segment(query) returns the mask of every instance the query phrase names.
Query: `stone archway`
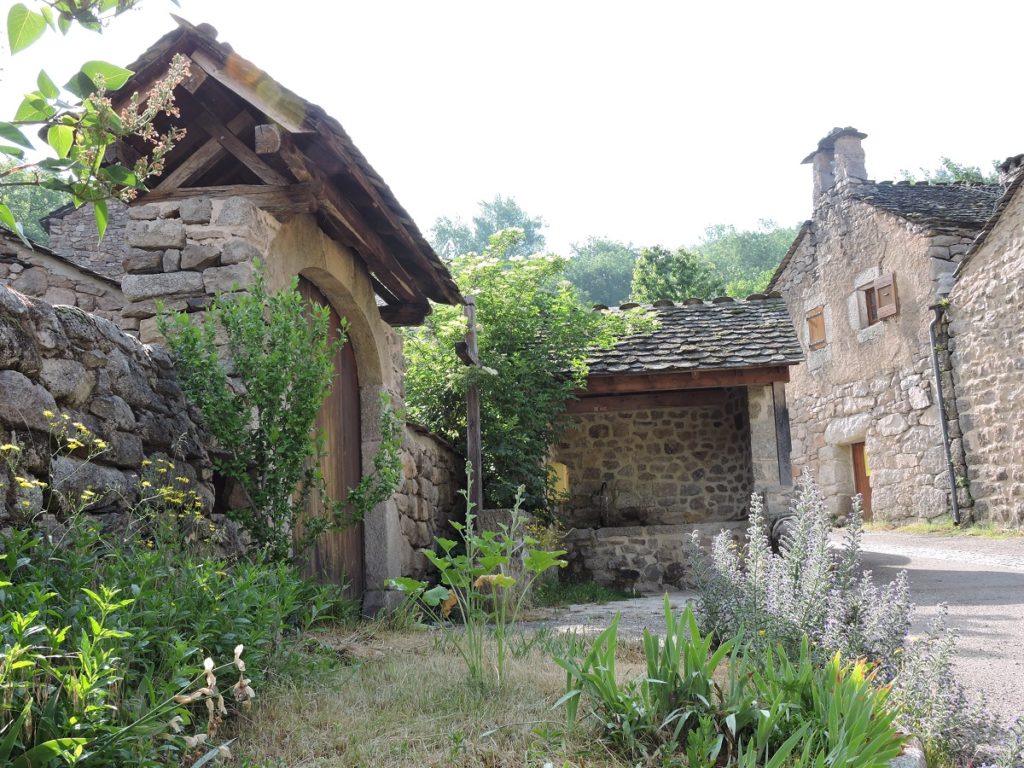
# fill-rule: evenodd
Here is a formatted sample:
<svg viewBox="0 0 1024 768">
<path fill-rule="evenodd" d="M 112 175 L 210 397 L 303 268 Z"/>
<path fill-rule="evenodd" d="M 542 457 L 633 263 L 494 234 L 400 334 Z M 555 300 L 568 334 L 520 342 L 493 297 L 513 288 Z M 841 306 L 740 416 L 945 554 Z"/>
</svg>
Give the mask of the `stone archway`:
<svg viewBox="0 0 1024 768">
<path fill-rule="evenodd" d="M 350 251 L 326 236 L 318 227 L 313 216 L 298 216 L 278 225 L 266 253 L 265 271 L 268 290 L 279 291 L 297 277 L 313 285 L 338 315 L 347 321 L 351 355 L 357 374 L 360 433 L 359 450 L 362 474 L 369 472 L 380 442 L 379 398 L 382 391 L 390 393 L 395 406 L 402 406 L 401 346 L 396 334 L 380 317 L 374 292 L 364 265 Z M 363 522 L 363 566 L 365 586 L 364 611 L 372 612 L 382 605 L 384 579 L 400 573 L 401 530 L 394 501 L 390 499 L 373 510 Z"/>
</svg>

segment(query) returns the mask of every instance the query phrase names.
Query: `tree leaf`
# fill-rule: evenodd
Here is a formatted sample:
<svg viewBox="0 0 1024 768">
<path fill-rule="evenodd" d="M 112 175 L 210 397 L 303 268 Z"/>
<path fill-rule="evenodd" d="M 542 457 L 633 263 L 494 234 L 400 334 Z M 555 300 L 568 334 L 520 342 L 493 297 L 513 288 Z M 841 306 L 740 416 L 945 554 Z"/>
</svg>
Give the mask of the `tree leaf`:
<svg viewBox="0 0 1024 768">
<path fill-rule="evenodd" d="M 7 29 L 11 54 L 16 53 L 26 48 L 36 41 L 42 35 L 46 28 L 46 20 L 41 14 L 31 11 L 23 3 L 16 3 L 9 11 L 7 21 Z"/>
<path fill-rule="evenodd" d="M 105 199 L 94 200 L 94 211 L 99 239 L 101 242 L 106 232 L 108 222 L 108 213 L 107 204 Z"/>
<path fill-rule="evenodd" d="M 56 99 L 59 95 L 59 90 L 55 84 L 45 71 L 41 70 L 37 77 L 37 84 L 42 95 L 47 99 Z"/>
<path fill-rule="evenodd" d="M 84 99 L 97 90 L 95 83 L 83 72 L 80 71 L 71 77 L 71 78 L 64 86 L 64 88 L 79 98 Z"/>
<path fill-rule="evenodd" d="M 74 143 L 74 130 L 71 126 L 57 124 L 50 127 L 47 132 L 47 142 L 54 150 L 59 158 L 66 158 L 68 155 Z"/>
<path fill-rule="evenodd" d="M 17 222 L 13 214 L 7 205 L 0 203 L 0 223 L 7 227 L 12 231 L 17 234 L 24 244 L 30 248 L 33 246 L 25 235 L 24 230 L 21 224 Z"/>
<path fill-rule="evenodd" d="M 107 91 L 115 91 L 121 88 L 131 77 L 134 73 L 130 70 L 102 61 L 89 61 L 82 66 L 81 71 L 95 83 L 100 76 L 104 81 Z"/>
<path fill-rule="evenodd" d="M 46 101 L 46 99 L 38 92 L 34 92 L 29 94 L 24 98 L 15 115 L 14 122 L 43 122 L 49 119 L 56 113 L 56 109 Z"/>
<path fill-rule="evenodd" d="M 32 149 L 33 145 L 24 135 L 18 127 L 10 123 L 0 122 L 0 137 L 25 148 Z"/>
</svg>

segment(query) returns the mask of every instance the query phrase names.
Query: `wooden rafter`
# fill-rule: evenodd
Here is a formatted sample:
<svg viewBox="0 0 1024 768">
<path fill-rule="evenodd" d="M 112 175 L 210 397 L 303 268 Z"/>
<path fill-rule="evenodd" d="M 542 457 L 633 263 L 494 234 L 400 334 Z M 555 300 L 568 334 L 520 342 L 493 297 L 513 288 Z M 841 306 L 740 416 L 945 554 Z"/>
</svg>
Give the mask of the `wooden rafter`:
<svg viewBox="0 0 1024 768">
<path fill-rule="evenodd" d="M 227 152 L 222 142 L 212 136 L 164 179 L 151 191 L 159 193 L 176 189 L 187 184 L 210 170 Z M 244 111 L 233 118 L 224 128 L 233 135 L 253 125 L 254 119 L 248 112 Z"/>
<path fill-rule="evenodd" d="M 226 126 L 221 122 L 204 102 L 200 101 L 205 109 L 197 116 L 196 121 L 210 136 L 216 140 L 230 153 L 264 182 L 268 184 L 280 185 L 287 184 L 290 180 L 270 166 L 241 140 Z"/>
<path fill-rule="evenodd" d="M 289 98 L 275 82 L 250 64 L 239 58 L 232 66 L 226 66 L 205 51 L 197 49 L 191 54 L 193 64 L 199 66 L 210 76 L 292 133 L 307 133 L 311 131 L 307 124 L 304 105 L 295 97 Z"/>
<path fill-rule="evenodd" d="M 389 289 L 403 303 L 422 304 L 415 282 L 374 229 L 370 227 L 355 205 L 341 195 L 322 171 L 311 164 L 286 131 L 274 126 L 258 128 L 259 132 L 265 136 L 270 131 L 277 130 L 279 134 L 275 155 L 279 157 L 297 180 L 314 185 L 322 211 L 344 227 L 358 241 L 355 245 L 366 260 L 371 271 L 380 279 L 389 273 L 394 279 L 388 282 Z M 265 149 L 268 145 L 265 139 L 260 146 Z"/>
</svg>

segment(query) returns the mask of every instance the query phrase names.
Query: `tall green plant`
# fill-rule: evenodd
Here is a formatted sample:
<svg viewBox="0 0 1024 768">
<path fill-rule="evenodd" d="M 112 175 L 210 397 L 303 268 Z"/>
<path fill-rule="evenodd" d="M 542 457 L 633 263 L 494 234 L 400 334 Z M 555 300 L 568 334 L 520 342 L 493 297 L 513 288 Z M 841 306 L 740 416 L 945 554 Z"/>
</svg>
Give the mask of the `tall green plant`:
<svg viewBox="0 0 1024 768">
<path fill-rule="evenodd" d="M 178 369 L 183 390 L 198 407 L 224 454 L 216 459 L 219 470 L 239 484 L 248 495 L 250 507 L 230 512 L 278 560 L 306 550 L 324 531 L 354 523 L 393 492 L 400 478 L 401 420 L 390 410 L 390 401 L 382 394 L 382 443 L 374 461 L 375 471 L 362 479 L 343 500 L 329 500 L 318 464 L 324 447 L 313 425 L 334 377 L 333 357 L 345 340 L 345 323 L 337 340 L 329 337 L 329 308 L 306 302 L 297 289 L 297 281 L 275 294 L 268 293 L 261 268 L 247 292 L 217 297 L 200 324 L 184 313 L 158 317 L 159 329 L 166 337 Z M 293 535 L 309 494 L 319 494 L 330 515 L 303 520 L 301 538 Z M 217 343 L 220 330 L 228 340 L 222 349 Z"/>
<path fill-rule="evenodd" d="M 519 613 L 536 579 L 551 569 L 566 566 L 562 550 L 551 551 L 540 548 L 538 541 L 523 530 L 526 519 L 520 509 L 523 499 L 521 488 L 507 522 L 499 525 L 498 530 L 478 531 L 472 503 L 467 492 L 463 492 L 468 506 L 464 522 L 450 521 L 460 540 L 436 537 L 438 552 L 426 549 L 422 552 L 439 571 L 441 584 L 432 588 L 424 581 L 403 577 L 388 580 L 387 585 L 406 594 L 409 600 L 416 602 L 443 627 L 465 662 L 472 682 L 482 686 L 488 683 L 487 637 L 494 639 L 496 683 L 500 686 L 504 682 L 511 630 L 515 627 Z M 463 621 L 463 632 L 451 631 L 446 621 L 456 608 Z M 471 477 L 473 468 L 467 463 L 467 475 Z"/>
<path fill-rule="evenodd" d="M 480 391 L 483 444 L 483 483 L 487 507 L 511 507 L 518 487 L 525 486 L 528 508 L 543 508 L 547 501 L 546 456 L 569 423 L 562 417 L 573 392 L 586 381 L 586 357 L 593 348 L 609 345 L 625 332 L 653 327 L 653 321 L 644 314 L 598 313 L 582 303 L 576 290 L 565 278 L 567 260 L 554 256 L 541 256 L 509 261 L 506 257 L 522 236 L 514 229 L 494 235 L 485 256 L 471 255 L 455 259 L 449 266 L 461 291 L 476 298 L 480 367 L 464 365 L 455 352 L 456 344 L 465 338 L 466 324 L 460 308 L 437 305 L 422 327 L 407 329 L 405 336 L 407 402 L 411 417 L 459 445 L 465 445 L 466 427 L 465 394 L 469 383 L 475 383 Z"/>
</svg>

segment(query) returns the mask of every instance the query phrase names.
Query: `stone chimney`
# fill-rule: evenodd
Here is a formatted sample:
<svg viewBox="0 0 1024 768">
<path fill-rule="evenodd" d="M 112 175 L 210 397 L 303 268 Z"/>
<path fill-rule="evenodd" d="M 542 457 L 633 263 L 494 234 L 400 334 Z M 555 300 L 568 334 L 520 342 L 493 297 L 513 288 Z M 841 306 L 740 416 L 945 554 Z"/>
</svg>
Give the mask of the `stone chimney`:
<svg viewBox="0 0 1024 768">
<path fill-rule="evenodd" d="M 836 127 L 826 136 L 818 142 L 817 149 L 805 158 L 802 162 L 813 166 L 813 199 L 815 206 L 823 193 L 844 182 L 855 183 L 866 181 L 865 155 L 860 141 L 867 136 L 851 127 L 840 128 Z"/>
<path fill-rule="evenodd" d="M 997 167 L 1000 173 L 1000 182 L 1005 187 L 1014 182 L 1017 177 L 1024 172 L 1024 154 L 1020 154 L 1008 158 Z"/>
</svg>

